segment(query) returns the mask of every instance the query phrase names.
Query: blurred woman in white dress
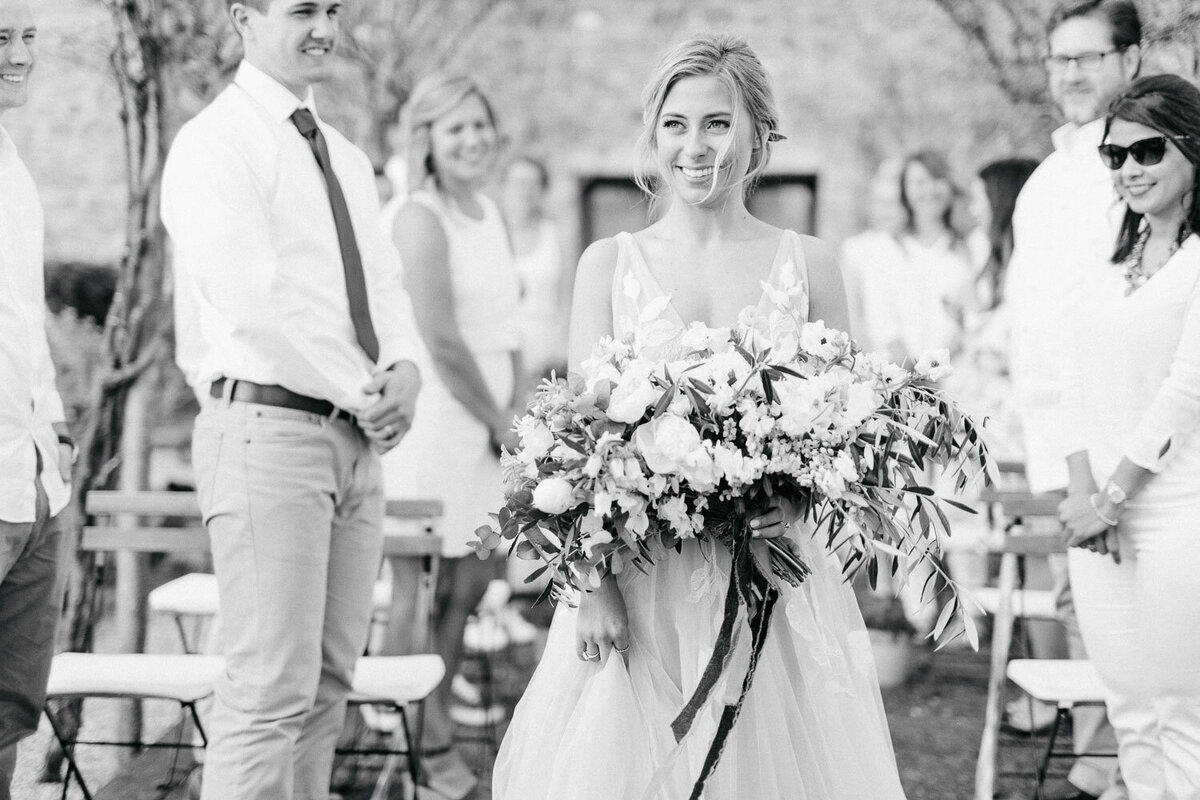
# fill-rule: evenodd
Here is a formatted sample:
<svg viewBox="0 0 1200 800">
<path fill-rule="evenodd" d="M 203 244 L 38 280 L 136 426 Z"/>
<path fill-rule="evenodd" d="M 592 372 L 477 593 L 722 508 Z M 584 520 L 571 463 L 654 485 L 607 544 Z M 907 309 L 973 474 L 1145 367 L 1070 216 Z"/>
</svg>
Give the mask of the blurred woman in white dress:
<svg viewBox="0 0 1200 800">
<path fill-rule="evenodd" d="M 405 283 L 429 357 L 412 428 L 401 445 L 384 459 L 385 492 L 389 498 L 437 498 L 445 508 L 438 528 L 444 540 L 433 623 L 436 649 L 446 662 L 446 679 L 427 705 L 424 746 L 434 779 L 430 785 L 445 795 L 458 799 L 471 791 L 475 780 L 450 748 L 452 725 L 448 715 L 449 687 L 461 660 L 465 624 L 498 571 L 496 561 L 479 561 L 468 544 L 474 533 L 503 503 L 498 455 L 499 445 L 513 446 L 514 390 L 523 382 L 518 319 L 519 288 L 508 238 L 498 207 L 481 192 L 493 173 L 499 140 L 493 108 L 477 84 L 467 77 L 432 75 L 419 82 L 402 112 L 410 194 L 394 219 L 393 237 L 402 257 Z M 393 630 L 416 611 L 393 609 Z"/>
<path fill-rule="evenodd" d="M 1200 794 L 1200 556 L 1200 278 L 1200 90 L 1178 76 L 1160 75 L 1137 79 L 1111 101 L 1100 151 L 1126 209 L 1110 266 L 1099 265 L 1080 292 L 1067 354 L 1064 392 L 1075 451 L 1068 458 L 1070 483 L 1059 513 L 1070 533 L 1069 569 L 1076 610 L 1086 649 L 1104 684 L 1109 718 L 1117 734 L 1120 766 L 1131 800 L 1196 800 Z"/>
<path fill-rule="evenodd" d="M 888 250 L 877 252 L 875 264 L 864 265 L 857 281 L 862 293 L 861 303 L 864 328 L 858 335 L 865 346 L 897 361 L 917 358 L 929 350 L 955 349 L 961 344 L 961 299 L 976 273 L 965 240 L 953 225 L 954 205 L 959 194 L 944 158 L 933 150 L 914 153 L 904 160 L 899 179 L 899 199 L 903 214 L 903 224 Z"/>
<path fill-rule="evenodd" d="M 844 330 L 848 315 L 842 284 L 829 247 L 818 240 L 773 227 L 748 213 L 744 196 L 767 166 L 778 117 L 765 71 L 754 53 L 738 38 L 714 35 L 685 42 L 666 56 L 644 96 L 641 184 L 653 182 L 664 210 L 659 221 L 637 234 L 622 233 L 591 245 L 580 260 L 571 328 L 570 359 L 576 369 L 602 336 L 632 334 L 648 305 L 664 304 L 680 333 L 693 320 L 712 326 L 734 326 L 743 307 L 764 318 L 771 304 L 764 287 L 796 286 L 796 312 Z M 692 539 L 640 568 L 607 576 L 574 607 L 559 603 L 543 658 L 515 713 L 496 761 L 493 786 L 495 800 L 684 800 L 691 797 L 715 734 L 726 696 L 736 697 L 746 668 L 746 635 L 690 733 L 677 745 L 670 724 L 696 688 L 717 638 L 730 562 L 728 550 Z M 702 795 L 709 800 L 898 800 L 903 799 L 867 633 L 838 561 L 786 509 L 774 507 L 750 522 L 761 537 L 792 536 L 815 572 L 798 588 L 784 587 L 746 702 Z M 669 353 L 677 338 L 662 345 Z"/>
<path fill-rule="evenodd" d="M 552 370 L 564 375 L 567 358 L 567 325 L 569 317 L 571 284 L 557 224 L 546 212 L 547 193 L 550 187 L 549 172 L 543 162 L 522 154 L 513 158 L 506 167 L 500 189 L 500 203 L 514 251 L 514 261 L 521 292 L 520 317 L 522 337 L 522 354 L 526 371 L 533 381 L 538 381 Z"/>
</svg>

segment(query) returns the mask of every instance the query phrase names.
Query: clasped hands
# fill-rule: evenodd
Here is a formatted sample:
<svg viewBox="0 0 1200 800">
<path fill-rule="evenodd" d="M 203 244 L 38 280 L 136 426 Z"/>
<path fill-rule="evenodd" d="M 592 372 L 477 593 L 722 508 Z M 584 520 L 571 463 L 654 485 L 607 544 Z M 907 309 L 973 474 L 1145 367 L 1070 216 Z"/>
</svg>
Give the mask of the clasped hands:
<svg viewBox="0 0 1200 800">
<path fill-rule="evenodd" d="M 630 646 L 628 615 L 624 600 L 613 576 L 609 575 L 602 579 L 599 587 L 582 595 L 576 623 L 576 652 L 581 661 L 603 662 L 611 650 L 625 656 Z M 791 528 L 798 515 L 788 502 L 779 501 L 749 521 L 754 538 L 769 539 L 781 537 Z"/>
<path fill-rule="evenodd" d="M 1068 546 L 1087 549 L 1102 555 L 1111 555 L 1116 564 L 1121 562 L 1117 531 L 1115 527 L 1101 518 L 1099 508 L 1099 494 L 1093 486 L 1090 490 L 1070 492 L 1058 507 L 1058 517 L 1066 529 Z"/>
<path fill-rule="evenodd" d="M 373 404 L 356 414 L 359 426 L 369 440 L 373 450 L 380 454 L 388 452 L 398 444 L 411 427 L 415 411 L 415 402 L 421 386 L 420 372 L 412 362 L 402 361 L 385 370 L 376 373 L 362 389 L 365 394 L 379 396 Z"/>
</svg>

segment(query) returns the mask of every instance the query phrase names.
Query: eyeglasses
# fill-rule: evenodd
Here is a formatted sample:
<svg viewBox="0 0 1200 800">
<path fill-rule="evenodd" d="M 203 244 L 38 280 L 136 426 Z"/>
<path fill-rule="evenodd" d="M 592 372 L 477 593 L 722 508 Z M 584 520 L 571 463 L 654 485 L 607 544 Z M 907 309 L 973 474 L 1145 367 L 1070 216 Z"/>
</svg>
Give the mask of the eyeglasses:
<svg viewBox="0 0 1200 800">
<path fill-rule="evenodd" d="M 1048 72 L 1055 73 L 1065 72 L 1071 63 L 1075 63 L 1081 71 L 1092 72 L 1099 70 L 1105 57 L 1122 52 L 1119 48 L 1107 51 L 1083 53 L 1075 56 L 1059 55 L 1048 55 L 1043 58 L 1043 63 Z"/>
<path fill-rule="evenodd" d="M 1136 141 L 1127 147 L 1109 143 L 1101 144 L 1098 148 L 1101 159 L 1110 170 L 1119 170 L 1125 162 L 1127 156 L 1132 156 L 1135 162 L 1143 166 L 1152 166 L 1160 163 L 1165 156 L 1166 146 L 1169 138 L 1165 136 L 1157 136 Z M 1172 139 L 1187 139 L 1187 136 L 1179 136 Z"/>
</svg>

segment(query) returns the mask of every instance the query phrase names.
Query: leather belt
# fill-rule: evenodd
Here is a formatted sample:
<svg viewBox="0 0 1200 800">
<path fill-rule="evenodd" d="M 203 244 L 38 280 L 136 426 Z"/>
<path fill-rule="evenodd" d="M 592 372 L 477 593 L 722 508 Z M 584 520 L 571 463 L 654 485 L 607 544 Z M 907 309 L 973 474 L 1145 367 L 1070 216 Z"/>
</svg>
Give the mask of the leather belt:
<svg viewBox="0 0 1200 800">
<path fill-rule="evenodd" d="M 347 411 L 334 406 L 331 402 L 297 393 L 278 385 L 261 385 L 249 381 L 220 378 L 211 383 L 210 395 L 215 398 L 224 398 L 226 394 L 226 384 L 232 382 L 232 388 L 229 395 L 231 401 L 246 402 L 296 410 L 334 419 L 340 419 L 355 423 L 354 415 Z"/>
</svg>

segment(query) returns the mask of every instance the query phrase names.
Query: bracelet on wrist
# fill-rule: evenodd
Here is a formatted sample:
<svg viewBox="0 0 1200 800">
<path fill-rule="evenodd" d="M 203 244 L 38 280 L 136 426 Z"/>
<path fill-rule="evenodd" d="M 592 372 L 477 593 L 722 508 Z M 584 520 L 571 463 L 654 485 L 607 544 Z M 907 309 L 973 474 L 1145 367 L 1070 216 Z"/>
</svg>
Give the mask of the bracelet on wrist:
<svg viewBox="0 0 1200 800">
<path fill-rule="evenodd" d="M 1116 526 L 1119 521 L 1115 518 L 1110 518 L 1105 515 L 1101 509 L 1097 501 L 1098 493 L 1089 496 L 1089 500 L 1096 515 L 1104 524 L 1111 526 Z"/>
</svg>

